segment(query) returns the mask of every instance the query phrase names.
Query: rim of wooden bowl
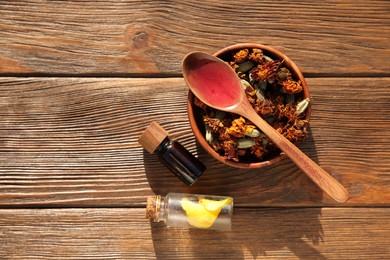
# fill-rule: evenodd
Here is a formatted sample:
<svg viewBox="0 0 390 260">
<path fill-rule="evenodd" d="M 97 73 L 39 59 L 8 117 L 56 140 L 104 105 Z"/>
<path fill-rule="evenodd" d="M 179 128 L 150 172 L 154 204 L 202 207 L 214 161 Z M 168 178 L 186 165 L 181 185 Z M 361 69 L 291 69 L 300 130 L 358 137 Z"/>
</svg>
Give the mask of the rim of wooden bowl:
<svg viewBox="0 0 390 260">
<path fill-rule="evenodd" d="M 193 92 L 189 91 L 187 103 L 187 108 L 190 125 L 198 143 L 214 158 L 227 165 L 237 168 L 255 169 L 274 164 L 279 161 L 285 156 L 284 153 L 280 153 L 277 157 L 265 161 L 249 163 L 237 162 L 225 159 L 210 146 L 198 126 L 198 125 L 194 110 L 196 107 L 193 102 L 194 98 Z M 310 98 L 309 90 L 306 82 L 298 66 L 284 54 L 272 47 L 261 44 L 253 43 L 240 43 L 234 45 L 228 46 L 220 50 L 213 54 L 214 56 L 219 57 L 238 50 L 247 48 L 250 49 L 257 48 L 262 50 L 267 55 L 280 60 L 284 60 L 283 65 L 289 69 L 293 76 L 293 78 L 300 80 L 303 88 L 303 98 Z M 311 112 L 311 101 L 306 111 L 305 119 L 309 121 Z"/>
</svg>

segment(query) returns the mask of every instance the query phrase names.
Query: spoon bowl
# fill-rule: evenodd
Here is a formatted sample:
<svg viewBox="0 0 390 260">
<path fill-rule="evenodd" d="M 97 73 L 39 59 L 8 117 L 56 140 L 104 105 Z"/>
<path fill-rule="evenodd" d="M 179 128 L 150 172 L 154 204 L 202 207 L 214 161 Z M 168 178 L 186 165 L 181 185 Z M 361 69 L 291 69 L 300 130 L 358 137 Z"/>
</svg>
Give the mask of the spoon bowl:
<svg viewBox="0 0 390 260">
<path fill-rule="evenodd" d="M 197 86 L 195 87 L 190 87 L 191 91 L 201 100 L 207 105 L 216 109 L 227 111 L 234 110 L 235 107 L 246 100 L 243 87 L 235 87 L 241 85 L 240 80 L 230 66 L 226 66 L 226 64 L 218 58 L 202 52 L 192 52 L 185 57 L 183 63 L 183 74 L 186 81 L 189 86 Z M 220 91 L 219 86 L 224 85 L 223 91 Z"/>
<path fill-rule="evenodd" d="M 349 195 L 345 188 L 335 179 L 278 132 L 256 113 L 247 99 L 244 92 L 239 79 L 234 71 L 230 66 L 220 59 L 206 53 L 200 52 L 192 52 L 185 56 L 183 63 L 183 76 L 188 86 L 197 98 L 207 105 L 216 109 L 234 113 L 245 117 L 251 121 L 277 146 L 316 184 L 324 191 L 334 199 L 339 202 L 344 202 L 348 200 Z"/>
</svg>

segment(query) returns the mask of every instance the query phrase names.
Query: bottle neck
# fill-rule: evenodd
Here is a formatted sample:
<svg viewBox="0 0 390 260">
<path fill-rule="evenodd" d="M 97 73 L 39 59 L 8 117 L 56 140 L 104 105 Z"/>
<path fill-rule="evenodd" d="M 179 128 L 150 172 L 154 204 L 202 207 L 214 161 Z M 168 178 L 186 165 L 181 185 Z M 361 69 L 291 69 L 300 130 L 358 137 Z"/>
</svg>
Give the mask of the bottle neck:
<svg viewBox="0 0 390 260">
<path fill-rule="evenodd" d="M 160 144 L 157 148 L 156 147 L 155 153 L 160 153 L 165 151 L 170 146 L 171 142 L 170 138 L 168 137 L 166 137 Z"/>
</svg>

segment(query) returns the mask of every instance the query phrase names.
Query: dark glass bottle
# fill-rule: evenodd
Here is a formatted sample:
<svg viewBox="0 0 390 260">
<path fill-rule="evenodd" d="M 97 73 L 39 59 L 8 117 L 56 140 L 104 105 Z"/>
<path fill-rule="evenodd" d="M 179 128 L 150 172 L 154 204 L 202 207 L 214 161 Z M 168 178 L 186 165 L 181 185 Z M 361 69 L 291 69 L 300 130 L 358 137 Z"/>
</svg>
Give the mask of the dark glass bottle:
<svg viewBox="0 0 390 260">
<path fill-rule="evenodd" d="M 138 139 L 138 142 L 150 153 L 157 153 L 159 160 L 183 182 L 187 185 L 191 186 L 202 174 L 206 168 L 201 162 L 178 142 L 169 138 L 169 133 L 156 122 L 152 122 L 151 124 Z"/>
</svg>

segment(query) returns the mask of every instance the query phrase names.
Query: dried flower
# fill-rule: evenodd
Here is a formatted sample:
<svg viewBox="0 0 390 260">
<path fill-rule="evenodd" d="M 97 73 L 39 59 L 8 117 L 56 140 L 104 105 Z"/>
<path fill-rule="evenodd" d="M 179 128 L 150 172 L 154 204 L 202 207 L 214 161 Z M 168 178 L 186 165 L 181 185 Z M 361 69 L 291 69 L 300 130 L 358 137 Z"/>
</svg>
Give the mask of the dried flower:
<svg viewBox="0 0 390 260">
<path fill-rule="evenodd" d="M 263 65 L 259 65 L 250 72 L 254 80 L 258 81 L 265 80 L 274 80 L 277 74 L 277 70 L 279 67 L 281 63 L 281 62 L 277 60 L 275 61 L 268 62 Z"/>
<path fill-rule="evenodd" d="M 253 155 L 259 159 L 262 159 L 264 155 L 265 153 L 266 155 L 267 150 L 263 147 L 261 143 L 263 142 L 261 140 L 260 143 L 256 143 L 257 145 L 251 147 L 251 151 Z"/>
<path fill-rule="evenodd" d="M 270 100 L 264 99 L 266 100 L 258 100 L 258 101 L 254 108 L 257 113 L 263 116 L 265 116 L 270 115 L 274 113 L 275 106 Z"/>
<path fill-rule="evenodd" d="M 296 116 L 296 108 L 291 104 L 280 104 L 280 102 L 277 106 L 277 113 L 278 118 L 287 118 L 287 122 L 288 120 L 289 122 L 294 120 Z"/>
<path fill-rule="evenodd" d="M 286 68 L 280 68 L 280 70 L 277 75 L 279 81 L 283 81 L 289 79 L 291 79 L 291 75 L 290 71 Z"/>
<path fill-rule="evenodd" d="M 240 161 L 238 160 L 237 151 L 237 142 L 233 140 L 227 140 L 223 142 L 222 143 L 221 147 L 224 151 L 225 156 L 225 159 L 230 159 L 236 161 Z"/>
<path fill-rule="evenodd" d="M 231 127 L 227 128 L 226 129 L 226 134 L 239 138 L 242 138 L 245 134 L 248 131 L 246 130 L 247 126 L 245 124 L 245 119 L 242 117 L 239 118 L 234 120 L 233 119 Z"/>
<path fill-rule="evenodd" d="M 206 125 L 208 125 L 213 132 L 218 132 L 222 127 L 223 129 L 224 125 L 222 121 L 220 119 L 216 118 L 210 118 L 209 116 L 205 115 L 203 120 Z"/>
<path fill-rule="evenodd" d="M 309 99 L 302 99 L 302 87 L 301 82 L 294 79 L 289 69 L 283 66 L 283 61 L 275 60 L 264 54 L 262 50 L 258 49 L 243 49 L 234 53 L 231 60 L 226 61 L 235 70 L 237 75 L 241 78 L 241 82 L 247 98 L 252 106 L 259 115 L 270 124 L 273 128 L 292 142 L 298 142 L 306 138 L 307 134 L 306 126 L 308 122 L 304 120 L 305 112 L 309 103 Z M 195 98 L 195 105 L 203 111 L 203 121 L 205 126 L 206 138 L 211 147 L 226 159 L 238 162 L 242 160 L 253 162 L 268 159 L 280 154 L 280 150 L 255 126 L 250 122 L 239 116 L 210 108 Z"/>
<path fill-rule="evenodd" d="M 240 63 L 244 61 L 248 57 L 249 51 L 248 49 L 241 49 L 243 50 L 239 50 L 234 56 L 234 62 L 236 63 Z"/>
<path fill-rule="evenodd" d="M 293 94 L 301 92 L 303 88 L 302 89 L 301 83 L 300 81 L 296 81 L 289 79 L 286 80 L 281 82 L 282 85 L 284 89 L 285 93 L 289 94 Z"/>
<path fill-rule="evenodd" d="M 250 54 L 249 56 L 249 60 L 251 60 L 259 64 L 263 63 L 263 53 L 261 49 L 258 49 L 254 48 Z"/>
</svg>

